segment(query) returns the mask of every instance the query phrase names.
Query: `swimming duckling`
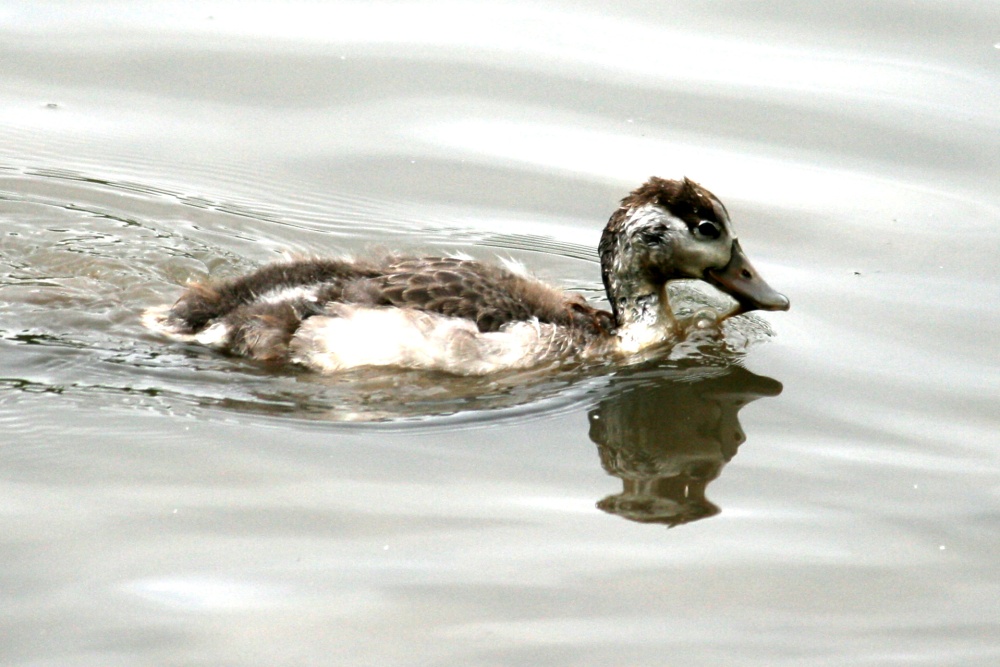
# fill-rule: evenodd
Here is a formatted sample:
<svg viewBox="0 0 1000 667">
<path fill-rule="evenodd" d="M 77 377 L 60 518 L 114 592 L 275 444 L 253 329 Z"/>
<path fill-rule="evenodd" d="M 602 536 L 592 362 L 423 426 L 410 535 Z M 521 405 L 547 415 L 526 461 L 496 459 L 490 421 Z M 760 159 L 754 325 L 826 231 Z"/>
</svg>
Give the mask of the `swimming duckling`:
<svg viewBox="0 0 1000 667">
<path fill-rule="evenodd" d="M 581 295 L 563 292 L 505 266 L 458 258 L 386 258 L 378 261 L 304 260 L 268 265 L 248 275 L 215 283 L 191 285 L 174 305 L 149 309 L 142 320 L 150 329 L 177 340 L 195 342 L 262 361 L 293 363 L 325 373 L 363 366 L 389 366 L 443 371 L 463 375 L 481 375 L 502 370 L 530 368 L 548 362 L 626 356 L 684 336 L 666 296 L 668 280 L 700 278 L 734 297 L 739 304 L 738 312 L 788 309 L 790 303 L 757 275 L 736 239 L 725 207 L 712 193 L 687 178 L 677 181 L 654 177 L 625 197 L 605 227 L 599 246 L 602 276 L 612 312 L 592 308 Z"/>
</svg>

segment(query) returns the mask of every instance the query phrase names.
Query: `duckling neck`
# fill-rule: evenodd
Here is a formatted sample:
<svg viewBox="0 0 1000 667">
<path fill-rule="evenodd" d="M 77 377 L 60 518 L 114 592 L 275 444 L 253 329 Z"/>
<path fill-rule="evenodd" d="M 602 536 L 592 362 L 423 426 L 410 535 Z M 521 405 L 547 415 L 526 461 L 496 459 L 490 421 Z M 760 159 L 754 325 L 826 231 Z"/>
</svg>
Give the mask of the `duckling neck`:
<svg viewBox="0 0 1000 667">
<path fill-rule="evenodd" d="M 618 321 L 618 329 L 617 333 L 619 349 L 625 353 L 633 353 L 655 344 L 675 338 L 679 335 L 679 328 L 670 305 L 665 282 L 649 291 L 644 290 L 640 293 L 630 294 L 619 299 L 615 310 Z"/>
</svg>

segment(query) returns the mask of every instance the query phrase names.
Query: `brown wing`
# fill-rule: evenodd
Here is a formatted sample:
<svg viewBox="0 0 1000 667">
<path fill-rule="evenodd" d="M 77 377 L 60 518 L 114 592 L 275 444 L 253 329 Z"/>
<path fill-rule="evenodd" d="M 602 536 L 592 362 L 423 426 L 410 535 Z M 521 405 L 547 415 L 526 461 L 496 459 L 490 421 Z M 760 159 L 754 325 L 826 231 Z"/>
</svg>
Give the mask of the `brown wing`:
<svg viewBox="0 0 1000 667">
<path fill-rule="evenodd" d="M 516 294 L 517 276 L 503 269 L 474 262 L 449 259 L 436 259 L 431 261 L 404 260 L 388 268 L 389 273 L 374 280 L 378 282 L 385 303 L 397 306 L 414 308 L 475 321 L 480 331 L 496 331 L 507 322 L 531 319 L 542 304 L 528 302 Z"/>
<path fill-rule="evenodd" d="M 171 308 L 170 320 L 179 332 L 192 333 L 221 318 L 232 320 L 234 330 L 250 329 L 246 323 L 252 321 L 282 321 L 283 336 L 290 336 L 297 320 L 321 311 L 324 303 L 333 301 L 347 303 L 405 307 L 473 320 L 482 332 L 496 331 L 509 322 L 536 319 L 542 322 L 571 327 L 594 334 L 609 334 L 613 327 L 611 314 L 591 308 L 580 295 L 563 293 L 529 277 L 516 274 L 499 266 L 452 258 L 390 259 L 378 263 L 355 262 L 344 260 L 306 260 L 266 266 L 246 276 L 207 285 L 192 285 Z M 260 297 L 279 290 L 299 286 L 317 287 L 314 298 L 290 298 L 285 302 L 293 316 Z"/>
<path fill-rule="evenodd" d="M 593 333 L 608 333 L 610 318 L 603 318 L 578 295 L 565 294 L 531 278 L 516 274 L 499 266 L 451 258 L 422 258 L 398 260 L 387 265 L 382 275 L 357 281 L 342 294 L 345 301 L 412 308 L 472 320 L 482 332 L 496 331 L 509 322 L 537 319 L 542 322 L 587 329 Z"/>
</svg>

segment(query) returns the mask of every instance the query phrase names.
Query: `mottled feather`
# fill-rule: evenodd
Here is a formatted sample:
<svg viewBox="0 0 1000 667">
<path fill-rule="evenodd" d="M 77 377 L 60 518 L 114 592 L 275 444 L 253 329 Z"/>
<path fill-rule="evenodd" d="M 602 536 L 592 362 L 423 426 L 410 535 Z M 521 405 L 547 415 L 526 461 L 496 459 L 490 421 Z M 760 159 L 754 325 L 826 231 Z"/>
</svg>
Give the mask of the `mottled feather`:
<svg viewBox="0 0 1000 667">
<path fill-rule="evenodd" d="M 496 332 L 512 322 L 531 321 L 579 329 L 581 334 L 593 336 L 608 335 L 614 330 L 611 314 L 591 307 L 582 296 L 560 292 L 536 280 L 495 265 L 458 258 L 390 258 L 379 263 L 341 260 L 306 260 L 266 266 L 251 274 L 211 285 L 192 284 L 163 318 L 176 334 L 193 334 L 212 322 L 224 324 L 227 337 L 222 345 L 232 352 L 261 360 L 280 361 L 287 357 L 289 343 L 303 319 L 326 312 L 324 305 L 342 303 L 363 306 L 393 306 L 469 320 L 483 333 Z"/>
</svg>

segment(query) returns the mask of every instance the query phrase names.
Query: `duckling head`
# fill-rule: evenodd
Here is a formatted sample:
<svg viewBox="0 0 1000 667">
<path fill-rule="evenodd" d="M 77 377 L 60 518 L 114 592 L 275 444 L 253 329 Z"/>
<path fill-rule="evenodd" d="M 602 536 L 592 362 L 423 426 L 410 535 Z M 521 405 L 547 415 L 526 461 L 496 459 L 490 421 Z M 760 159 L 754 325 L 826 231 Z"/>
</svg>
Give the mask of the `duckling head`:
<svg viewBox="0 0 1000 667">
<path fill-rule="evenodd" d="M 633 320 L 659 316 L 651 313 L 653 304 L 660 310 L 669 311 L 665 289 L 665 282 L 676 279 L 701 279 L 730 295 L 740 304 L 740 312 L 755 310 L 788 310 L 789 300 L 766 283 L 758 274 L 741 249 L 724 206 L 714 194 L 687 178 L 677 181 L 653 177 L 622 200 L 621 205 L 610 218 L 599 245 L 603 279 L 617 324 L 623 326 Z M 669 312 L 658 315 L 668 318 Z"/>
</svg>

